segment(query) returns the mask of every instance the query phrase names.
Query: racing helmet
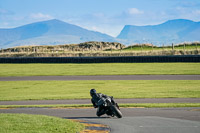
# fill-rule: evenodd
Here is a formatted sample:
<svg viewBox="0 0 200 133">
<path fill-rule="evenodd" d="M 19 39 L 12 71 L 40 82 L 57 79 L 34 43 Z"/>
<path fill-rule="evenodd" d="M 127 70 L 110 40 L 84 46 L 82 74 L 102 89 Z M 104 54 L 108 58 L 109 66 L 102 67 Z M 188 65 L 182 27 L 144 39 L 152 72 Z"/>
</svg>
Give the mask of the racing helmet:
<svg viewBox="0 0 200 133">
<path fill-rule="evenodd" d="M 92 96 L 96 94 L 96 90 L 95 89 L 91 89 L 90 92 L 91 97 Z"/>
</svg>

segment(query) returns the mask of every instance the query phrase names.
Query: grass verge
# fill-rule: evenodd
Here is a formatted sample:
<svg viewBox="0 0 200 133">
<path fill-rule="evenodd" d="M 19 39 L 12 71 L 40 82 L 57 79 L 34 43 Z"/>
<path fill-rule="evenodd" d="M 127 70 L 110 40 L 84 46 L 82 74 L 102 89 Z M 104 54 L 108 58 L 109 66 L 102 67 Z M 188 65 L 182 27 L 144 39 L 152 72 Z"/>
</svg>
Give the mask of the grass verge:
<svg viewBox="0 0 200 133">
<path fill-rule="evenodd" d="M 165 108 L 169 107 L 170 108 L 187 107 L 200 107 L 200 103 L 133 103 L 123 104 L 123 103 L 118 105 L 121 107 L 127 108 L 130 107 L 137 107 L 154 108 Z M 13 108 L 82 108 L 93 107 L 92 104 L 54 104 L 52 105 L 0 105 L 0 109 L 2 108 L 6 109 Z"/>
<path fill-rule="evenodd" d="M 54 76 L 75 75 L 161 75 L 183 74 L 186 75 L 192 74 L 197 75 L 195 74 L 200 74 L 200 63 L 99 63 L 93 64 L 0 64 L 0 76 Z"/>
<path fill-rule="evenodd" d="M 75 133 L 79 132 L 84 129 L 84 125 L 80 123 L 71 121 L 70 120 L 53 117 L 46 116 L 42 115 L 36 115 L 18 114 L 0 114 L 0 129 L 1 133 L 26 133 L 24 132 L 32 133 L 55 133 Z"/>
<path fill-rule="evenodd" d="M 114 98 L 200 98 L 200 80 L 117 80 L 119 81 L 111 80 L 99 80 L 95 81 L 0 81 L 0 101 L 13 100 L 48 100 L 53 99 L 51 100 L 60 99 L 87 99 L 91 98 L 89 92 L 91 88 L 96 88 L 98 93 L 99 92 L 106 94 L 110 96 L 114 96 Z"/>
</svg>

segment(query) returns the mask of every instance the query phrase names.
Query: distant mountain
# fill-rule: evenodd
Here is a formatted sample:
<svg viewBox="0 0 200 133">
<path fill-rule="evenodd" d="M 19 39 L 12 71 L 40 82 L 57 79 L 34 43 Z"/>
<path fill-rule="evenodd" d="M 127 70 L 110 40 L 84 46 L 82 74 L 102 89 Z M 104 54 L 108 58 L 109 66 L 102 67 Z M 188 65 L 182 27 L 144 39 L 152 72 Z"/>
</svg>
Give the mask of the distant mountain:
<svg viewBox="0 0 200 133">
<path fill-rule="evenodd" d="M 130 25 L 126 25 L 121 32 L 116 38 L 102 33 L 88 30 L 75 25 L 71 24 L 55 19 L 51 20 L 38 22 L 14 28 L 8 29 L 0 29 L 0 48 L 5 48 L 17 46 L 30 45 L 47 45 L 70 44 L 76 44 L 84 42 L 93 41 L 115 42 L 119 42 L 124 44 L 141 43 L 152 43 L 155 45 L 160 45 L 165 44 L 165 45 L 173 43 L 178 43 L 186 41 L 200 41 L 200 22 L 196 22 L 188 20 L 182 19 L 170 20 L 164 23 L 157 25 L 138 26 Z"/>
<path fill-rule="evenodd" d="M 5 48 L 24 45 L 49 45 L 64 44 L 79 43 L 89 41 L 103 41 L 112 42 L 116 39 L 108 35 L 93 31 L 88 30 L 75 25 L 74 25 L 55 19 L 52 20 L 38 22 L 22 26 L 16 28 L 8 29 L 0 29 L 0 48 Z"/>
<path fill-rule="evenodd" d="M 182 19 L 177 19 L 175 20 L 170 20 L 164 23 L 158 25 L 138 26 L 130 25 L 126 25 L 121 32 L 117 37 L 119 39 L 125 40 L 124 41 L 124 42 L 129 43 L 152 43 L 156 45 L 169 44 L 174 43 L 178 43 L 186 41 L 200 41 L 200 22 L 196 22 L 188 20 Z"/>
</svg>

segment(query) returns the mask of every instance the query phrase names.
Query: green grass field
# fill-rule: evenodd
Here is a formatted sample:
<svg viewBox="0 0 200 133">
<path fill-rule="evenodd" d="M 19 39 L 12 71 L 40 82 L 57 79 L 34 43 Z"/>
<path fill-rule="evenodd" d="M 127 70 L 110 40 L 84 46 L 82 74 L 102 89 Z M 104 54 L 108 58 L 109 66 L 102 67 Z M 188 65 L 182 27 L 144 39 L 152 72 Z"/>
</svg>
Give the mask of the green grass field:
<svg viewBox="0 0 200 133">
<path fill-rule="evenodd" d="M 183 74 L 187 75 L 192 74 L 200 74 L 200 63 L 101 63 L 97 64 L 0 64 L 0 76 L 47 76 L 54 75 L 58 76 L 69 75 L 146 75 L 144 74 L 151 75 L 168 75 Z"/>
<path fill-rule="evenodd" d="M 114 96 L 114 98 L 200 98 L 200 80 L 129 80 L 117 81 L 104 80 L 100 81 L 0 81 L 1 86 L 0 91 L 0 101 L 7 100 L 36 100 L 59 99 L 86 99 L 90 98 L 89 92 L 91 88 L 96 88 L 98 92 L 100 92 L 109 95 Z"/>
<path fill-rule="evenodd" d="M 143 46 L 139 45 L 141 46 L 130 46 L 126 48 L 125 48 L 121 51 L 150 51 L 155 50 L 153 51 L 166 50 L 172 50 L 172 46 L 159 47 L 153 46 L 154 47 L 150 46 Z M 174 50 L 193 50 L 200 49 L 200 45 L 198 43 L 197 47 L 196 45 L 185 45 L 185 49 L 184 46 L 184 45 L 177 46 L 177 45 L 174 46 Z"/>
<path fill-rule="evenodd" d="M 84 125 L 77 122 L 70 121 L 70 120 L 53 117 L 46 116 L 40 115 L 35 115 L 17 114 L 0 114 L 0 132 L 3 133 L 45 133 L 76 133 L 81 131 L 84 130 Z"/>
</svg>

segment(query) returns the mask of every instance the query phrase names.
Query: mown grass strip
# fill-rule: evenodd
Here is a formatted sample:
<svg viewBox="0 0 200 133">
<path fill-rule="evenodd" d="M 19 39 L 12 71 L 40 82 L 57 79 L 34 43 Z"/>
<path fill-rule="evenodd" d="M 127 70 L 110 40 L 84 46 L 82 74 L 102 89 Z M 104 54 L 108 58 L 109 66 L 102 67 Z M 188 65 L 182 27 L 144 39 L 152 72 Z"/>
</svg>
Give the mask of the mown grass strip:
<svg viewBox="0 0 200 133">
<path fill-rule="evenodd" d="M 178 75 L 200 74 L 200 63 L 99 63 L 93 64 L 0 64 L 0 76 L 55 76 L 74 75 L 162 75 Z"/>
<path fill-rule="evenodd" d="M 97 92 L 100 92 L 106 94 L 115 98 L 125 98 L 123 99 L 130 98 L 200 98 L 200 80 L 117 80 L 119 81 L 111 80 L 98 80 L 96 81 L 0 81 L 0 100 L 2 101 L 11 100 L 9 101 L 16 100 L 44 100 L 67 99 L 91 99 L 89 92 L 91 88 L 96 88 Z"/>
<path fill-rule="evenodd" d="M 18 114 L 0 114 L 0 132 L 3 133 L 26 133 L 24 132 L 33 133 L 67 133 L 76 133 L 81 131 L 85 128 L 83 124 L 69 120 L 60 118 L 47 116 L 41 115 L 36 115 Z"/>
<path fill-rule="evenodd" d="M 187 107 L 200 107 L 200 103 L 129 103 L 125 104 L 121 103 L 120 105 L 119 103 L 119 106 L 125 108 L 132 107 L 136 107 L 153 108 L 165 108 L 169 107 L 170 108 Z M 85 108 L 89 107 L 91 108 L 93 107 L 92 104 L 54 104 L 52 105 L 0 105 L 0 108 L 8 108 L 6 109 L 13 108 Z"/>
</svg>

